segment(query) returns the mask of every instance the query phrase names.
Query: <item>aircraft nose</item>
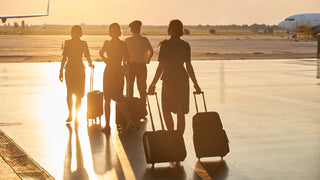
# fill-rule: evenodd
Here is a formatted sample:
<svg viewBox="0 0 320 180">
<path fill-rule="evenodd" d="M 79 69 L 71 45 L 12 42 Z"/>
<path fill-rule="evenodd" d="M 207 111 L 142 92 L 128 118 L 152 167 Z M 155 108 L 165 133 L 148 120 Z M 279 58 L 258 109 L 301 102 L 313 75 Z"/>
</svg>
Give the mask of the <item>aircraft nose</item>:
<svg viewBox="0 0 320 180">
<path fill-rule="evenodd" d="M 286 26 L 285 27 L 285 23 L 286 22 L 282 21 L 277 25 L 281 28 L 285 28 Z"/>
</svg>

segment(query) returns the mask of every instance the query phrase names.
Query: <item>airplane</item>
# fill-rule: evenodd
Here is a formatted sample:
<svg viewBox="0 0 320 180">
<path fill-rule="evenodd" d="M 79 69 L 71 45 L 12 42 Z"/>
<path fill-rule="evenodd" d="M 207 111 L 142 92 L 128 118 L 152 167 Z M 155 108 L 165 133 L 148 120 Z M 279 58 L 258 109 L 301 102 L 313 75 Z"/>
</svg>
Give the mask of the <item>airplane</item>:
<svg viewBox="0 0 320 180">
<path fill-rule="evenodd" d="M 297 37 L 295 33 L 305 33 L 313 35 L 318 35 L 316 34 L 320 33 L 320 13 L 306 13 L 304 14 L 298 14 L 287 17 L 284 21 L 281 21 L 278 25 L 279 27 L 288 31 L 289 32 L 293 33 L 293 37 Z"/>
<path fill-rule="evenodd" d="M 4 16 L 0 16 L 0 18 L 3 24 L 4 23 L 5 23 L 8 18 L 26 18 L 33 17 L 48 16 L 49 14 L 49 0 L 48 0 L 47 11 L 46 13 L 42 14 L 34 14 L 18 15 L 12 15 Z"/>
</svg>

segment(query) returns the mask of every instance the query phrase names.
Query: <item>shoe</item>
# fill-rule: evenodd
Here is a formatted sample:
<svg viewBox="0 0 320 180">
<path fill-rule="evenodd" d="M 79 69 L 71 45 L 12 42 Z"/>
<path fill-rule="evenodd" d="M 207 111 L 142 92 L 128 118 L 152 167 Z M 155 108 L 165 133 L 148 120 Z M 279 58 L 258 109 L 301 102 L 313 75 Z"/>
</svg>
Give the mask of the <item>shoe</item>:
<svg viewBox="0 0 320 180">
<path fill-rule="evenodd" d="M 72 117 L 69 116 L 67 120 L 66 119 L 67 124 L 68 122 L 72 122 Z"/>
</svg>

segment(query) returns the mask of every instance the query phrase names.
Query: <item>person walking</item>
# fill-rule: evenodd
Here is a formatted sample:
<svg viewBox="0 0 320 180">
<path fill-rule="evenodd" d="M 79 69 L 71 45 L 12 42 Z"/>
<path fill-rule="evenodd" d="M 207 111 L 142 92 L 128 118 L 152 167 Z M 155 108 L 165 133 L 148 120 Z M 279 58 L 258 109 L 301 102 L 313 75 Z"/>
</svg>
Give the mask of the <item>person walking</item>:
<svg viewBox="0 0 320 180">
<path fill-rule="evenodd" d="M 76 97 L 75 102 L 75 113 L 76 111 L 75 119 L 78 120 L 78 113 L 81 106 L 83 95 L 84 97 L 85 85 L 85 67 L 83 62 L 82 57 L 85 56 L 91 68 L 94 68 L 90 55 L 88 47 L 87 42 L 80 39 L 82 35 L 82 29 L 80 25 L 76 25 L 71 27 L 71 35 L 72 39 L 65 41 L 63 49 L 62 58 L 59 77 L 60 81 L 63 82 L 63 71 L 65 68 L 65 78 L 67 90 L 67 102 L 69 113 L 69 115 L 66 122 L 71 122 L 73 119 L 73 94 Z"/>
<path fill-rule="evenodd" d="M 127 94 L 129 97 L 133 97 L 134 91 L 134 86 L 135 78 L 137 81 L 137 86 L 141 100 L 145 103 L 146 103 L 147 78 L 147 64 L 149 64 L 151 59 L 153 55 L 153 49 L 148 39 L 140 34 L 142 23 L 141 21 L 137 20 L 135 20 L 129 24 L 130 30 L 132 34 L 132 36 L 127 38 L 125 41 L 127 45 L 129 53 L 130 61 L 130 63 L 128 67 L 128 90 Z"/>
<path fill-rule="evenodd" d="M 118 23 L 114 23 L 109 26 L 109 34 L 112 40 L 106 40 L 102 48 L 99 52 L 99 54 L 106 65 L 104 72 L 103 81 L 103 89 L 105 101 L 105 115 L 106 125 L 103 130 L 107 133 L 110 133 L 110 124 L 109 126 L 110 118 L 110 104 L 112 98 L 116 102 L 124 116 L 127 122 L 127 126 L 124 130 L 129 130 L 129 127 L 132 125 L 130 115 L 127 107 L 125 103 L 123 98 L 124 78 L 124 73 L 122 63 L 128 63 L 128 52 L 127 47 L 125 42 L 120 40 L 121 32 L 120 26 Z M 107 56 L 106 58 L 105 53 Z"/>
<path fill-rule="evenodd" d="M 154 93 L 156 84 L 161 75 L 162 85 L 162 90 L 161 94 L 162 106 L 163 114 L 166 126 L 169 131 L 174 129 L 174 125 L 173 118 L 171 113 L 177 114 L 177 129 L 183 136 L 185 128 L 185 116 L 189 111 L 189 76 L 194 84 L 194 87 L 197 93 L 201 92 L 201 89 L 197 82 L 192 64 L 191 65 L 190 48 L 189 43 L 188 43 L 180 38 L 183 34 L 183 23 L 179 20 L 175 19 L 170 22 L 168 29 L 169 40 L 164 40 L 160 45 L 160 50 L 158 59 L 159 63 L 155 74 L 153 80 L 148 89 L 149 95 Z M 185 70 L 184 63 L 186 67 Z"/>
</svg>

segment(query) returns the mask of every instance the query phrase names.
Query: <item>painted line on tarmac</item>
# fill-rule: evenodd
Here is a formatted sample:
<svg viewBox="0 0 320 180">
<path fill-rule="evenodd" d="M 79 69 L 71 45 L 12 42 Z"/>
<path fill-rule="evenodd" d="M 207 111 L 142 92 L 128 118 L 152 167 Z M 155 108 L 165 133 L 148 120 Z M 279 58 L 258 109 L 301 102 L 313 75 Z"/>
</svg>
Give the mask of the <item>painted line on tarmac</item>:
<svg viewBox="0 0 320 180">
<path fill-rule="evenodd" d="M 196 164 L 195 165 L 195 166 L 194 165 L 194 161 L 191 161 L 190 159 L 186 161 L 188 166 L 190 166 L 199 177 L 204 180 L 212 180 L 211 176 L 208 173 L 204 168 L 198 160 Z M 193 169 L 193 165 L 194 167 L 194 168 Z"/>
<path fill-rule="evenodd" d="M 125 179 L 136 180 L 136 178 L 130 163 L 123 146 L 121 141 L 119 137 L 119 135 L 116 129 L 117 128 L 111 128 L 111 134 L 113 143 L 117 154 L 125 177 Z M 112 130 L 113 129 L 115 130 Z"/>
</svg>

